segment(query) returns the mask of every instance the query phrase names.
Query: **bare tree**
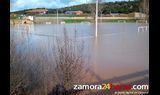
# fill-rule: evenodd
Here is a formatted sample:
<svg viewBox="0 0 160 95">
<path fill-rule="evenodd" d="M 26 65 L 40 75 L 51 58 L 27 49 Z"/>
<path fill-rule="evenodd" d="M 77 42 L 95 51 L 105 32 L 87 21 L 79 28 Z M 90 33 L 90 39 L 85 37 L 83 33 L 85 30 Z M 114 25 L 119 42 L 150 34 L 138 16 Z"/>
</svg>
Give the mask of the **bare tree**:
<svg viewBox="0 0 160 95">
<path fill-rule="evenodd" d="M 60 84 L 64 85 L 65 88 L 70 88 L 73 84 L 73 83 L 79 79 L 81 71 L 84 68 L 82 68 L 84 64 L 83 55 L 83 44 L 82 42 L 79 46 L 79 44 L 69 39 L 66 33 L 65 31 L 64 36 L 64 38 L 62 42 L 61 41 L 57 39 L 57 47 L 55 59 L 56 67 L 55 69 L 57 73 L 56 72 L 57 76 L 58 80 L 59 80 Z"/>
<path fill-rule="evenodd" d="M 19 44 L 16 40 L 15 33 L 12 32 L 10 38 L 10 95 L 47 95 L 47 93 L 49 92 L 45 91 L 47 83 L 44 81 L 46 81 L 44 76 L 46 75 L 46 71 L 45 73 L 46 66 L 50 66 L 48 65 L 45 66 L 45 63 L 48 63 L 43 52 L 41 51 L 40 50 L 34 53 L 30 50 L 32 49 L 26 49 L 29 51 L 25 52 L 26 48 L 22 48 L 24 45 L 22 42 Z M 21 50 L 17 48 L 18 45 L 22 46 L 21 47 Z"/>
<path fill-rule="evenodd" d="M 96 7 L 96 3 L 95 5 L 96 1 L 97 0 L 90 0 L 90 2 L 88 3 L 90 3 L 88 7 L 91 13 L 91 17 L 93 17 L 93 23 L 95 21 Z M 102 9 L 105 7 L 102 0 L 98 0 L 99 5 L 98 6 L 98 14 L 102 14 L 102 10 L 103 11 Z"/>
<path fill-rule="evenodd" d="M 88 6 L 91 13 L 91 17 L 93 17 L 93 21 L 92 22 L 96 21 L 95 20 L 96 9 L 96 5 L 94 3 L 90 3 L 89 6 Z"/>
<path fill-rule="evenodd" d="M 61 38 L 56 38 L 55 44 L 54 46 L 55 56 L 54 54 L 55 65 L 55 69 L 54 74 L 53 72 L 55 78 L 54 79 L 54 83 L 55 81 L 56 85 L 57 86 L 53 87 L 53 91 L 48 95 L 55 95 L 55 93 L 59 93 L 56 95 L 60 95 L 65 92 L 66 93 L 72 91 L 74 83 L 75 84 L 77 84 L 84 83 L 87 77 L 85 77 L 86 72 L 85 69 L 86 69 L 85 66 L 87 67 L 86 60 L 85 62 L 84 50 L 84 46 L 83 41 L 78 41 L 76 40 L 76 36 L 75 34 L 75 38 L 69 38 L 68 34 L 67 33 L 65 29 L 64 33 L 64 37 L 60 39 Z"/>
<path fill-rule="evenodd" d="M 140 0 L 139 7 L 140 12 L 142 12 L 146 14 L 147 16 L 145 19 L 149 21 L 149 0 Z"/>
<path fill-rule="evenodd" d="M 10 95 L 46 95 L 50 92 L 56 87 L 59 90 L 61 90 L 60 93 L 64 91 L 73 91 L 72 89 L 74 84 L 86 83 L 86 71 L 85 69 L 87 65 L 85 59 L 86 59 L 84 55 L 84 46 L 83 41 L 78 41 L 76 38 L 76 33 L 75 31 L 75 36 L 73 38 L 69 38 L 69 37 L 66 31 L 64 33 L 64 37 L 59 39 L 60 38 L 56 38 L 54 46 L 49 43 L 51 46 L 51 48 L 47 47 L 40 47 L 47 51 L 47 53 L 46 53 L 40 49 L 29 46 L 29 43 L 24 43 L 26 44 L 20 43 L 19 44 L 15 41 L 19 41 L 13 35 L 11 35 L 10 46 L 10 86 Z M 18 46 L 22 47 L 19 49 L 17 49 L 17 45 Z M 51 95 L 55 95 L 54 91 Z M 29 37 L 28 38 L 27 42 L 28 40 L 29 42 Z M 29 36 L 29 34 L 25 34 Z M 14 34 L 16 33 L 11 32 Z"/>
<path fill-rule="evenodd" d="M 12 33 L 11 33 L 10 38 L 10 94 L 13 95 L 19 93 L 20 93 L 19 90 L 20 89 L 22 85 L 26 85 L 24 83 L 25 78 L 25 74 L 22 69 L 23 65 L 22 67 L 22 64 L 18 64 L 21 63 L 24 57 L 23 55 L 22 57 L 21 53 L 18 53 L 17 50 L 16 45 L 17 47 L 15 37 L 16 36 Z"/>
</svg>

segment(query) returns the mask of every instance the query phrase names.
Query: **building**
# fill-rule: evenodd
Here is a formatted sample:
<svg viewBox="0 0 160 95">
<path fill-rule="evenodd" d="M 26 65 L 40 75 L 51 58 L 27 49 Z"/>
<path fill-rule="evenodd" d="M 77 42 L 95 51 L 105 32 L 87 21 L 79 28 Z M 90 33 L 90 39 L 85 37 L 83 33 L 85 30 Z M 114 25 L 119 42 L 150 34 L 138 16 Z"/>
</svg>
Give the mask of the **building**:
<svg viewBox="0 0 160 95">
<path fill-rule="evenodd" d="M 34 20 L 33 16 L 27 16 L 22 19 L 24 19 L 32 21 Z"/>
<path fill-rule="evenodd" d="M 129 15 L 138 19 L 139 18 L 143 18 L 147 17 L 147 15 L 143 13 L 137 12 L 133 12 L 135 13 L 130 13 Z"/>
<path fill-rule="evenodd" d="M 74 15 L 72 14 L 76 15 L 80 15 L 84 13 L 81 11 L 66 11 L 65 14 L 69 14 Z"/>
<path fill-rule="evenodd" d="M 113 17 L 116 17 L 120 15 L 119 13 L 111 13 L 109 14 Z"/>
<path fill-rule="evenodd" d="M 14 13 L 12 13 L 11 12 L 10 17 L 16 17 L 18 15 Z"/>
<path fill-rule="evenodd" d="M 29 10 L 24 13 L 29 14 L 41 14 L 41 15 L 49 13 L 48 12 L 48 10 L 46 9 L 31 9 L 33 10 Z"/>
</svg>

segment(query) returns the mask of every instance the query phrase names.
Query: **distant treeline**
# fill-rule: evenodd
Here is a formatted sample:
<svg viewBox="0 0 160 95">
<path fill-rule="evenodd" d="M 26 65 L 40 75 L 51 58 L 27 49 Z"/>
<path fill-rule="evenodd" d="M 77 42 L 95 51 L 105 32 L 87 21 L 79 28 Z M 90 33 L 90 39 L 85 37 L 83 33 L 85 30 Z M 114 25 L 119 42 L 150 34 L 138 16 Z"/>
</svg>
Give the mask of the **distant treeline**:
<svg viewBox="0 0 160 95">
<path fill-rule="evenodd" d="M 101 11 L 103 14 L 107 14 L 111 12 L 112 13 L 126 13 L 135 12 L 139 12 L 139 5 L 140 1 L 138 0 L 134 0 L 136 1 L 127 1 L 115 2 L 101 3 L 100 2 L 99 7 L 101 7 Z M 90 6 L 95 6 L 95 3 L 91 3 L 89 4 L 85 4 L 73 6 L 63 8 L 59 8 L 58 11 L 60 13 L 65 13 L 67 11 L 75 11 L 80 10 L 84 12 L 85 13 L 91 13 Z M 48 13 L 51 14 L 55 14 L 57 11 L 57 9 L 48 9 Z M 28 9 L 26 10 L 24 10 L 15 12 L 13 13 L 21 14 L 25 14 L 25 11 L 30 10 Z"/>
</svg>

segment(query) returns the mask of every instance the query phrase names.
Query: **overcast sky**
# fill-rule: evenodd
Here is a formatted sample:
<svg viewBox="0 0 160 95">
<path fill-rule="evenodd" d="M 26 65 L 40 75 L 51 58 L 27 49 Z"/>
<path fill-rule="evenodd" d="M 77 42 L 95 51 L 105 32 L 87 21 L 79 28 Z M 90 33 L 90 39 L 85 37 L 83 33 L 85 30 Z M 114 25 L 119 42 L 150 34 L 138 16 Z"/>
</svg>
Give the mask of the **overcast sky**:
<svg viewBox="0 0 160 95">
<path fill-rule="evenodd" d="M 25 9 L 36 8 L 59 8 L 68 6 L 77 5 L 85 3 L 88 3 L 95 0 L 10 0 L 10 10 L 11 12 Z M 121 1 L 129 1 L 127 0 L 99 0 L 102 1 L 108 2 Z"/>
</svg>

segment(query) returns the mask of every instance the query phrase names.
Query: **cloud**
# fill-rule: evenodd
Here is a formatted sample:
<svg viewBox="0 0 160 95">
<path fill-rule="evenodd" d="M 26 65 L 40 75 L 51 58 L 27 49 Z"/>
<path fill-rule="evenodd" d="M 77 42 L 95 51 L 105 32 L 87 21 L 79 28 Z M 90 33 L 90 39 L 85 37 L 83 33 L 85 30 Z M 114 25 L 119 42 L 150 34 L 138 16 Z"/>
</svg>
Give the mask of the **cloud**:
<svg viewBox="0 0 160 95">
<path fill-rule="evenodd" d="M 59 8 L 69 6 L 81 4 L 86 3 L 93 1 L 96 1 L 94 0 L 10 0 L 10 9 L 11 13 L 12 11 L 25 10 L 23 9 L 37 8 Z M 108 1 L 110 2 L 113 1 L 126 1 L 124 0 L 100 0 L 102 1 L 106 1 L 104 2 Z"/>
</svg>

